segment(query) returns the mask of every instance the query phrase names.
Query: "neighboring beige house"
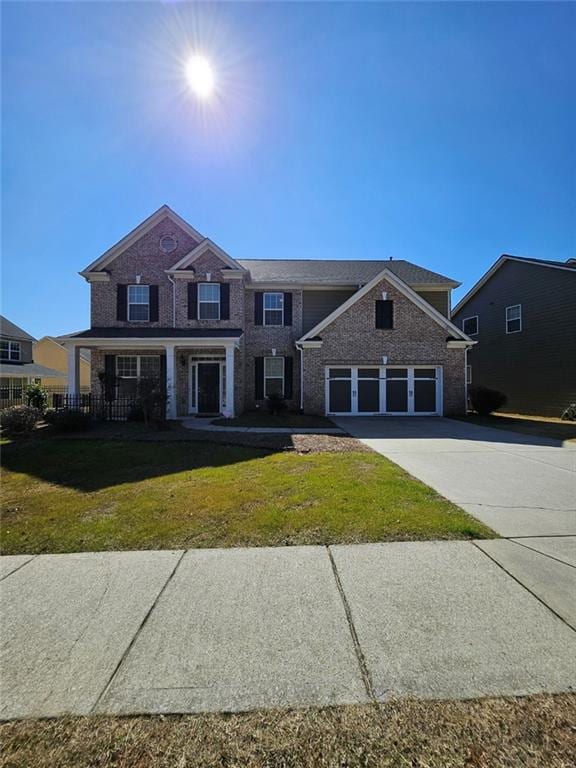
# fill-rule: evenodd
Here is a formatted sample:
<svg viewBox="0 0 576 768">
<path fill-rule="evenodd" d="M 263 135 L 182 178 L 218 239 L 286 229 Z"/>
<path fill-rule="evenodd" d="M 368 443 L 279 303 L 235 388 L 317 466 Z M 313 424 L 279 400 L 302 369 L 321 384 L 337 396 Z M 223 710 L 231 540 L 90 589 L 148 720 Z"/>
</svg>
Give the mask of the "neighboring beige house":
<svg viewBox="0 0 576 768">
<path fill-rule="evenodd" d="M 36 362 L 61 372 L 58 377 L 43 377 L 43 383 L 47 388 L 67 386 L 68 351 L 60 342 L 58 337 L 45 336 L 33 343 L 33 357 Z M 80 354 L 79 369 L 79 385 L 83 388 L 90 387 L 90 350 L 82 350 Z"/>
<path fill-rule="evenodd" d="M 435 415 L 464 413 L 466 407 L 465 352 L 474 342 L 450 321 L 450 294 L 458 282 L 406 261 L 234 259 L 211 240 L 203 236 L 167 206 L 163 206 L 80 273 L 91 285 L 91 328 L 60 338 L 69 351 L 69 386 L 72 394 L 79 388 L 81 349 L 91 350 L 92 391 L 112 399 L 136 392 L 139 379 L 157 377 L 167 386 L 169 418 L 222 413 L 228 417 L 264 405 L 267 396 L 276 393 L 284 397 L 289 407 L 313 414 Z"/>
<path fill-rule="evenodd" d="M 34 337 L 4 317 L 0 315 L 0 406 L 19 401 L 22 397 L 24 387 L 32 383 L 39 383 L 44 384 L 48 378 L 52 379 L 64 376 L 60 371 L 43 365 L 34 360 L 33 351 Z"/>
</svg>

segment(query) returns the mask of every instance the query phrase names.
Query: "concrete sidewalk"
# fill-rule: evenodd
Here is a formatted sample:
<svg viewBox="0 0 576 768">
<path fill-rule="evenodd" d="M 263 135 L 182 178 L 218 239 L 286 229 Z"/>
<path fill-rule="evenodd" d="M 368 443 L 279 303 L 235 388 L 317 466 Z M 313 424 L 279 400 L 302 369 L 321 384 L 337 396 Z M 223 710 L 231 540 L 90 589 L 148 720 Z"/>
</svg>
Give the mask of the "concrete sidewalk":
<svg viewBox="0 0 576 768">
<path fill-rule="evenodd" d="M 73 554 L 0 558 L 2 635 L 0 716 L 5 719 L 70 714 L 238 711 L 263 707 L 291 707 L 381 701 L 391 696 L 468 697 L 576 690 L 576 538 L 559 539 L 479 542 L 418 542 L 346 546 Z"/>
<path fill-rule="evenodd" d="M 334 421 L 350 434 L 383 455 L 505 537 L 576 535 L 576 449 L 563 447 L 560 441 L 475 425 L 452 419 L 417 417 L 339 417 Z"/>
</svg>

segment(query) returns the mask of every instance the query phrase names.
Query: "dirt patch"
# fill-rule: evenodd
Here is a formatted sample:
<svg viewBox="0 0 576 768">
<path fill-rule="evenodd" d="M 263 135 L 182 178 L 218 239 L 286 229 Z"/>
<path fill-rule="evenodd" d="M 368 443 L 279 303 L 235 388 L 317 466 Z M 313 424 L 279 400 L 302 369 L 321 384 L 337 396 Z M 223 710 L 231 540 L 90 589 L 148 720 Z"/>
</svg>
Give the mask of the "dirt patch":
<svg viewBox="0 0 576 768">
<path fill-rule="evenodd" d="M 3 751 L 0 764 L 2 768 L 187 768 L 214 766 L 233 768 L 422 768 L 573 768 L 576 751 L 576 696 L 565 695 L 453 702 L 398 701 L 384 704 L 289 711 L 270 711 L 228 715 L 220 714 L 122 718 L 86 718 L 12 722 L 0 726 Z"/>
</svg>

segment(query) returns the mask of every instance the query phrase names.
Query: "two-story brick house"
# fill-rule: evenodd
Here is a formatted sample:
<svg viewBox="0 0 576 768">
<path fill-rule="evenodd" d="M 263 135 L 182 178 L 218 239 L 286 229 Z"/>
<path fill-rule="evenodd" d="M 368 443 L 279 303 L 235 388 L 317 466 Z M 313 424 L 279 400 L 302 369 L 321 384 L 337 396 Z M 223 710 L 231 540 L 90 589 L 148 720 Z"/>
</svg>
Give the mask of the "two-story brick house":
<svg viewBox="0 0 576 768">
<path fill-rule="evenodd" d="M 473 342 L 449 320 L 450 292 L 459 283 L 405 261 L 317 260 L 235 260 L 191 226 L 165 205 L 80 273 L 91 284 L 91 328 L 68 336 L 70 392 L 76 392 L 79 349 L 90 348 L 92 355 L 92 384 L 95 392 L 100 392 L 103 373 L 114 377 L 117 394 L 131 394 L 139 377 L 161 376 L 169 393 L 168 417 L 222 413 L 229 416 L 263 405 L 267 396 L 275 392 L 286 398 L 289 407 L 311 413 L 412 414 L 462 413 L 465 408 L 465 349 Z"/>
</svg>

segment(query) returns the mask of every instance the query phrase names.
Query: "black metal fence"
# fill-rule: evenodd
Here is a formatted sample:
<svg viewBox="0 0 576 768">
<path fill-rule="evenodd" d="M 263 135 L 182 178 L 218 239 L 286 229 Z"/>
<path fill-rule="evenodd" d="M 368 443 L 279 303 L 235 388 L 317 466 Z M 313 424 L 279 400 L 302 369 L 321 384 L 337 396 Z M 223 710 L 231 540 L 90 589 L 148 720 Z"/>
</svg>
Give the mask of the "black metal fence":
<svg viewBox="0 0 576 768">
<path fill-rule="evenodd" d="M 0 409 L 2 409 L 17 405 L 28 405 L 28 399 L 25 392 L 25 388 L 11 389 L 0 387 Z M 62 403 L 64 398 L 68 397 L 66 386 L 55 386 L 48 388 L 44 388 L 48 397 L 47 408 L 55 408 Z M 79 395 L 82 397 L 91 397 L 91 392 L 90 387 L 81 387 Z"/>
<path fill-rule="evenodd" d="M 49 393 L 47 408 L 60 412 L 67 411 L 77 411 L 90 414 L 97 421 L 108 421 L 143 420 L 143 413 L 141 407 L 135 397 L 118 397 L 114 399 L 109 399 L 103 396 L 94 395 L 89 392 L 83 392 L 73 395 L 66 393 L 53 392 Z M 28 399 L 24 396 L 16 400 L 0 400 L 0 409 L 16 405 L 26 405 Z"/>
</svg>

